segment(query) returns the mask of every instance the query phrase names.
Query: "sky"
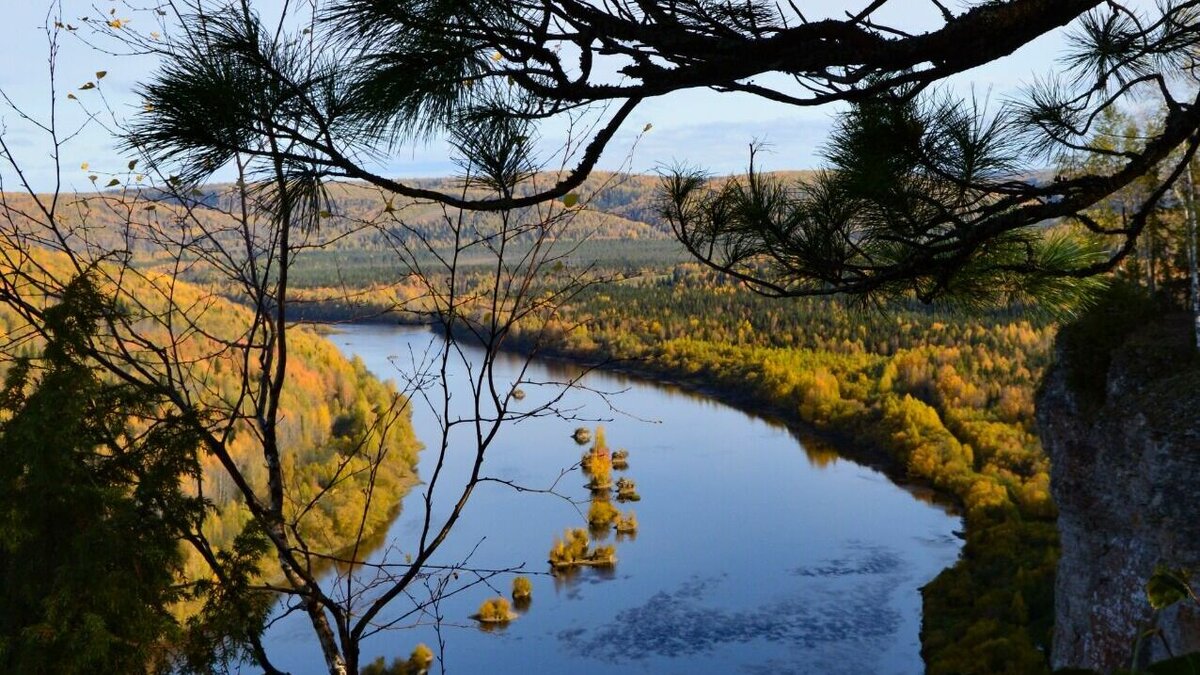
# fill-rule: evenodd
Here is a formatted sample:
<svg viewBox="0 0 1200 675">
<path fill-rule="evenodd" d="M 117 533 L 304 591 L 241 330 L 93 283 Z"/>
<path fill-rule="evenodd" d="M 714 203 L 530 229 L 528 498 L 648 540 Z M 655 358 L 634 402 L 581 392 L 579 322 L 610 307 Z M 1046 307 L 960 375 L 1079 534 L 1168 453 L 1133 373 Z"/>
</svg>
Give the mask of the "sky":
<svg viewBox="0 0 1200 675">
<path fill-rule="evenodd" d="M 59 174 L 67 190 L 90 190 L 88 176 L 122 171 L 130 158 L 115 150 L 112 117 L 104 113 L 89 120 L 85 107 L 96 112 L 101 94 L 118 117 L 136 111 L 139 104 L 133 92 L 138 81 L 151 75 L 156 65 L 151 58 L 103 53 L 78 38 L 87 31 L 65 34 L 56 60 L 58 128 L 69 134 L 81 129 L 62 149 L 61 174 L 55 172 L 46 135 L 22 118 L 21 111 L 44 123 L 49 113 L 47 37 L 43 28 L 48 7 L 60 6 L 67 23 L 82 25 L 76 18 L 110 16 L 144 33 L 154 29 L 152 16 L 133 12 L 123 0 L 61 0 L 55 6 L 45 0 L 0 0 L 5 11 L 0 30 L 0 90 L 21 112 L 8 105 L 0 108 L 3 137 L 17 156 L 24 175 L 37 191 L 52 190 Z M 650 172 L 676 163 L 702 167 L 716 174 L 745 170 L 750 142 L 766 144 L 756 161 L 759 167 L 778 170 L 813 168 L 820 164 L 820 151 L 837 107 L 797 108 L 742 94 L 723 94 L 705 90 L 688 90 L 652 99 L 642 104 L 626 122 L 601 161 L 601 168 Z M 1023 84 L 1049 73 L 1064 44 L 1062 31 L 1039 38 L 1010 57 L 959 75 L 948 84 L 957 93 L 999 101 L 1015 95 Z M 403 177 L 448 175 L 456 170 L 443 143 L 436 142 L 401 149 L 389 155 L 380 170 L 388 175 Z M 878 19 L 913 31 L 936 19 L 931 0 L 892 0 Z M 793 0 L 809 18 L 827 17 L 864 4 L 865 0 Z M 0 167 L 5 190 L 16 189 L 19 178 L 10 166 Z M 562 128 L 550 126 L 541 133 L 547 145 L 561 143 Z M 267 14 L 282 0 L 253 0 Z M 99 83 L 98 89 L 82 91 L 76 89 L 87 82 Z M 102 80 L 95 79 L 98 71 L 107 72 Z M 647 123 L 651 130 L 637 138 Z"/>
</svg>

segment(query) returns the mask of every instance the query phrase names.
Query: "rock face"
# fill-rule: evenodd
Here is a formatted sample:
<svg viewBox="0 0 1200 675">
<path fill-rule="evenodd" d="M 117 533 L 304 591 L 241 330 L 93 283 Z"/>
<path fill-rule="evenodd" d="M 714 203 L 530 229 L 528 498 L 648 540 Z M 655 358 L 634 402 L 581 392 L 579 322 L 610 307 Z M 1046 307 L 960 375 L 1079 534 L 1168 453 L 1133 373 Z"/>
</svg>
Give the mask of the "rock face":
<svg viewBox="0 0 1200 675">
<path fill-rule="evenodd" d="M 1200 609 L 1182 603 L 1154 617 L 1143 587 L 1157 564 L 1189 569 L 1200 575 L 1200 365 L 1190 351 L 1186 321 L 1170 319 L 1140 328 L 1111 353 L 1104 379 L 1093 369 L 1091 380 L 1098 383 L 1090 392 L 1078 386 L 1079 360 L 1060 336 L 1057 366 L 1047 375 L 1037 405 L 1042 442 L 1052 461 L 1052 491 L 1058 507 L 1062 549 L 1055 590 L 1056 621 L 1052 662 L 1055 667 L 1080 667 L 1106 672 L 1129 665 L 1138 633 L 1156 623 L 1174 655 L 1200 650 Z M 1162 640 L 1156 638 L 1143 645 L 1143 661 L 1152 662 L 1169 656 Z"/>
</svg>

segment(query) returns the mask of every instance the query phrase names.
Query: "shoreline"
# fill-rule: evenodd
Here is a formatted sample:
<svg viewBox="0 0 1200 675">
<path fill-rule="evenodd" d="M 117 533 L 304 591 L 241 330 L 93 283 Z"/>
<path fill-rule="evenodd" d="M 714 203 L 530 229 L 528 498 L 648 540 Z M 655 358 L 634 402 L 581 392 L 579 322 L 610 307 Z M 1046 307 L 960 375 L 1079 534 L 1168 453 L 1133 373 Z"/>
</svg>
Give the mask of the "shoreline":
<svg viewBox="0 0 1200 675">
<path fill-rule="evenodd" d="M 950 515 L 962 518 L 964 513 L 963 505 L 955 495 L 937 488 L 925 480 L 908 476 L 884 447 L 865 439 L 841 432 L 820 429 L 803 419 L 779 402 L 766 400 L 744 389 L 722 386 L 708 378 L 649 366 L 642 359 L 611 359 L 600 361 L 563 351 L 534 353 L 519 347 L 501 347 L 502 352 L 623 376 L 659 387 L 674 388 L 686 393 L 701 396 L 771 424 L 785 428 L 806 449 L 815 448 L 832 452 L 839 458 L 882 473 L 894 484 L 919 499 L 943 508 Z"/>
<path fill-rule="evenodd" d="M 532 358 L 553 363 L 618 375 L 663 388 L 673 388 L 688 394 L 701 396 L 773 425 L 783 427 L 806 450 L 828 451 L 842 459 L 879 472 L 895 485 L 918 499 L 942 508 L 948 514 L 963 520 L 965 532 L 965 509 L 960 499 L 952 493 L 939 489 L 927 480 L 911 477 L 886 448 L 868 439 L 837 431 L 821 429 L 801 418 L 784 403 L 765 399 L 743 388 L 722 385 L 709 377 L 656 367 L 639 358 L 609 358 L 597 360 L 596 356 L 557 349 L 532 350 L 510 339 L 500 346 L 501 353 Z M 437 335 L 437 324 L 372 317 L 362 320 L 303 322 L 314 329 L 330 331 L 320 336 L 326 339 L 336 334 L 339 325 L 384 326 L 426 330 Z M 477 345 L 477 341 L 470 335 L 459 335 L 469 343 Z"/>
</svg>

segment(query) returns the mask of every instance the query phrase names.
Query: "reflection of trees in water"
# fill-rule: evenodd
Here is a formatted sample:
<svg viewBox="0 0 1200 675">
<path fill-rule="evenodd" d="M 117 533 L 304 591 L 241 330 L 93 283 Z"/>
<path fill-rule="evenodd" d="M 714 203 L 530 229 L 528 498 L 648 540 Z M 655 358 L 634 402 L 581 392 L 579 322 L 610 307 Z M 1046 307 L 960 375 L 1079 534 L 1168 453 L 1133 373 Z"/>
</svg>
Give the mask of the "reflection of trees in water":
<svg viewBox="0 0 1200 675">
<path fill-rule="evenodd" d="M 811 466 L 820 469 L 824 469 L 837 463 L 841 456 L 832 443 L 826 440 L 818 438 L 811 434 L 795 428 L 788 428 L 789 433 L 799 444 Z"/>
<path fill-rule="evenodd" d="M 786 427 L 789 433 L 799 444 L 811 466 L 820 469 L 831 467 L 846 456 L 838 450 L 833 441 L 819 437 L 810 431 L 803 429 L 767 421 L 774 426 Z M 958 512 L 956 504 L 951 500 L 938 494 L 935 490 L 923 485 L 916 485 L 905 482 L 905 475 L 888 472 L 884 467 L 872 466 L 877 470 L 886 473 L 892 482 L 909 493 L 920 502 L 944 509 L 953 514 Z"/>
<path fill-rule="evenodd" d="M 509 626 L 509 622 L 476 622 L 478 629 L 482 632 L 487 633 L 502 632 L 507 630 Z"/>
<path fill-rule="evenodd" d="M 610 581 L 616 578 L 616 566 L 602 566 L 598 567 L 568 567 L 555 570 L 552 576 L 556 592 L 568 591 L 576 587 L 585 580 L 604 582 Z"/>
<path fill-rule="evenodd" d="M 532 605 L 532 596 L 519 596 L 514 598 L 513 607 L 516 611 L 523 614 L 528 612 Z"/>
<path fill-rule="evenodd" d="M 588 371 L 584 368 L 568 361 L 547 358 L 539 360 L 539 364 L 547 373 L 551 381 L 556 381 L 560 378 L 566 378 L 570 381 L 578 378 Z M 524 368 L 527 358 L 512 352 L 502 352 L 496 356 L 496 363 L 498 367 L 518 369 Z"/>
<path fill-rule="evenodd" d="M 589 533 L 593 540 L 600 542 L 607 541 L 612 528 L 611 524 L 594 525 L 596 524 L 589 524 Z"/>
<path fill-rule="evenodd" d="M 313 568 L 315 573 L 322 575 L 331 569 L 335 571 L 339 577 L 350 573 L 361 565 L 356 561 L 378 559 L 384 557 L 376 555 L 383 552 L 387 546 L 389 553 L 399 553 L 395 546 L 388 547 L 389 534 L 392 526 L 402 513 L 399 503 L 389 516 L 385 526 L 379 528 L 367 536 L 363 537 L 357 547 L 357 555 L 355 564 L 351 565 L 343 558 L 338 558 L 334 560 L 325 560 L 314 563 Z"/>
</svg>

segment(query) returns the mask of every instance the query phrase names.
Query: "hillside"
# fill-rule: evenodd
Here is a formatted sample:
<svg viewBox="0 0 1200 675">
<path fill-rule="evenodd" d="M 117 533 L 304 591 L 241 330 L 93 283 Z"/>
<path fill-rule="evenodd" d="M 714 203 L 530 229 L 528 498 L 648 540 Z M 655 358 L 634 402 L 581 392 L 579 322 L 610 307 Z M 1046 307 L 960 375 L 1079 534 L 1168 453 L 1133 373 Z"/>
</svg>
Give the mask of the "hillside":
<svg viewBox="0 0 1200 675">
<path fill-rule="evenodd" d="M 292 497 L 284 516 L 315 550 L 334 553 L 352 543 L 366 508 L 364 533 L 369 536 L 387 526 L 407 488 L 414 483 L 419 444 L 413 434 L 407 402 L 391 385 L 375 379 L 360 361 L 345 359 L 334 345 L 309 329 L 298 327 L 289 331 L 289 364 L 280 403 L 279 436 L 285 480 Z M 208 428 L 220 438 L 256 493 L 265 494 L 267 487 L 261 447 L 249 418 L 249 403 L 244 385 L 253 383 L 260 369 L 233 346 L 245 340 L 251 312 L 206 290 L 152 271 L 142 277 L 124 274 L 118 294 L 113 267 L 100 266 L 98 272 L 104 292 L 115 295 L 133 318 L 129 331 L 107 336 L 108 344 L 123 343 L 132 362 L 163 380 L 173 379 L 176 388 L 190 398 Z M 205 532 L 217 547 L 228 546 L 249 518 L 239 493 L 214 455 L 202 455 L 203 480 L 195 486 L 214 506 L 205 521 Z M 26 326 L 7 305 L 0 305 L 0 341 L 7 356 L 35 355 L 39 348 Z M 71 272 L 64 257 L 40 252 L 20 266 L 28 273 L 37 264 L 52 278 L 70 278 Z M 373 462 L 361 449 L 383 453 L 375 474 L 377 498 L 367 505 L 362 492 Z M 170 349 L 172 366 L 165 366 L 151 345 Z M 198 558 L 190 561 L 195 574 L 204 568 Z M 174 310 L 167 312 L 167 297 L 173 298 Z M 5 255 L 6 265 L 16 258 Z M 18 270 L 2 269 L 7 276 Z"/>
</svg>

